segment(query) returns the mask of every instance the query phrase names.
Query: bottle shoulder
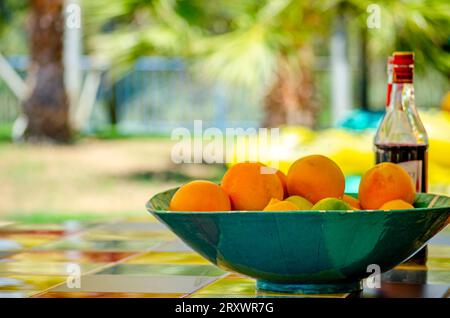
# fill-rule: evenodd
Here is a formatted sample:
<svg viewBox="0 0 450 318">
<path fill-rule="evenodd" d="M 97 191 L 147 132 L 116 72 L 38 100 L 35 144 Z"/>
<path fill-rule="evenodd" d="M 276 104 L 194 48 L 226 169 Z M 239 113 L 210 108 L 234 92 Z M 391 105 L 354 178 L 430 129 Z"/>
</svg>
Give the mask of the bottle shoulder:
<svg viewBox="0 0 450 318">
<path fill-rule="evenodd" d="M 425 128 L 416 111 L 408 111 L 392 109 L 385 113 L 379 125 L 374 141 L 375 144 L 397 144 L 420 145 L 428 145 L 428 137 Z"/>
</svg>

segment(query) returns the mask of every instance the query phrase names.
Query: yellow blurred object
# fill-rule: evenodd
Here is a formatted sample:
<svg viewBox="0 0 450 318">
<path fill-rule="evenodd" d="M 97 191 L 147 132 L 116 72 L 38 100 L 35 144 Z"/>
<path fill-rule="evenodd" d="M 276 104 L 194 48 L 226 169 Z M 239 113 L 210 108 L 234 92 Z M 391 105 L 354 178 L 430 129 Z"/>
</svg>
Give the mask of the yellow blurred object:
<svg viewBox="0 0 450 318">
<path fill-rule="evenodd" d="M 263 154 L 257 160 L 278 169 L 286 173 L 293 162 L 302 157 L 313 154 L 321 154 L 327 156 L 337 163 L 346 176 L 354 176 L 361 175 L 375 164 L 373 149 L 373 138 L 376 130 L 369 129 L 361 132 L 353 131 L 341 128 L 332 128 L 316 131 L 301 127 L 282 127 L 280 131 L 279 144 L 267 146 L 263 143 L 259 143 L 257 138 L 248 142 L 244 152 L 249 152 L 254 155 Z M 428 134 L 430 146 L 429 151 L 429 191 L 446 195 L 450 195 L 450 111 L 443 111 L 432 110 L 419 112 Z M 234 160 L 230 165 L 236 163 L 236 159 L 242 156 L 242 148 L 235 147 L 231 150 Z M 447 108 L 450 98 L 446 94 L 443 103 Z"/>
<path fill-rule="evenodd" d="M 444 96 L 441 103 L 441 108 L 442 110 L 450 113 L 450 91 L 444 95 Z"/>
</svg>

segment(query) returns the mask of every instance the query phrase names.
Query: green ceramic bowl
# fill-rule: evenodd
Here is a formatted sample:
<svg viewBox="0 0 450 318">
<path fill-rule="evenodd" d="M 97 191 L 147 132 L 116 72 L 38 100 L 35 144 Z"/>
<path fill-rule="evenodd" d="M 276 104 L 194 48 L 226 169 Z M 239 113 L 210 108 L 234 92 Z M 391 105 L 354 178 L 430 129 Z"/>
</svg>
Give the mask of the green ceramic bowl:
<svg viewBox="0 0 450 318">
<path fill-rule="evenodd" d="M 177 189 L 173 189 L 154 196 L 147 204 L 148 211 L 165 224 L 188 245 L 214 264 L 226 270 L 233 271 L 255 278 L 259 289 L 282 292 L 305 293 L 335 293 L 359 291 L 362 287 L 361 280 L 373 273 L 370 264 L 377 264 L 383 272 L 391 269 L 411 256 L 444 227 L 450 215 L 450 198 L 431 194 L 418 194 L 414 203 L 416 210 L 379 211 L 306 211 L 272 212 L 248 211 L 216 212 L 171 212 L 167 211 L 171 197 Z"/>
</svg>

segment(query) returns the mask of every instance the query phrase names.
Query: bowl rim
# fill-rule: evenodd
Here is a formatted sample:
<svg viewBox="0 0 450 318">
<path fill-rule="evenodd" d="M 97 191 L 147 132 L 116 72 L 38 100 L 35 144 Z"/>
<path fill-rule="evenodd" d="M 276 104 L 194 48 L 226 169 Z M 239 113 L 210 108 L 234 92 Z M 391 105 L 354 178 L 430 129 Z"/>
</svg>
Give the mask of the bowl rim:
<svg viewBox="0 0 450 318">
<path fill-rule="evenodd" d="M 155 214 L 185 215 L 227 215 L 231 214 L 260 215 L 264 214 L 277 215 L 326 215 L 341 215 L 382 214 L 421 212 L 444 212 L 450 209 L 450 205 L 441 207 L 426 207 L 410 209 L 388 210 L 372 209 L 374 210 L 302 210 L 280 211 L 245 210 L 217 211 L 180 211 L 160 210 L 156 210 L 151 207 L 151 200 L 160 194 L 174 189 L 171 189 L 166 191 L 156 194 L 149 199 L 145 205 L 148 212 Z M 430 193 L 426 193 L 424 194 L 433 195 L 436 197 L 445 197 L 450 199 L 448 196 Z M 344 193 L 347 194 L 355 194 L 353 193 Z"/>
</svg>

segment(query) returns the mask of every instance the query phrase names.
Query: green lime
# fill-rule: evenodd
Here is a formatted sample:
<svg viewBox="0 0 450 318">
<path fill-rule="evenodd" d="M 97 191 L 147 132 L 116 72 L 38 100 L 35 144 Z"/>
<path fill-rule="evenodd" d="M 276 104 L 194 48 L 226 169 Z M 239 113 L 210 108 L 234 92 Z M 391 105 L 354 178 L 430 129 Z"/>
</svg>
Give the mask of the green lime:
<svg viewBox="0 0 450 318">
<path fill-rule="evenodd" d="M 302 197 L 297 195 L 293 195 L 285 199 L 285 201 L 289 201 L 295 204 L 298 208 L 298 210 L 311 210 L 311 209 L 313 206 L 313 204 L 309 201 L 306 199 Z"/>
<path fill-rule="evenodd" d="M 314 210 L 351 210 L 352 212 L 352 208 L 349 204 L 342 200 L 335 198 L 326 198 L 317 202 L 311 209 Z"/>
</svg>

